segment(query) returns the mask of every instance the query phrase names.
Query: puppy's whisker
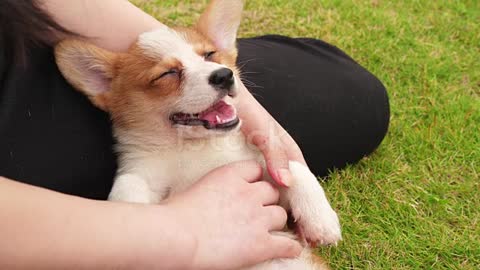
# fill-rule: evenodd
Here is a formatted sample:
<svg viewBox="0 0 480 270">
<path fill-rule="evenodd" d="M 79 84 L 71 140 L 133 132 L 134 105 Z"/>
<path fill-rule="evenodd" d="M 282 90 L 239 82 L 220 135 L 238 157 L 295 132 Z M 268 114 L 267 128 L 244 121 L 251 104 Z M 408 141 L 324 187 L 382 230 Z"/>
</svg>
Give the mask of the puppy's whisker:
<svg viewBox="0 0 480 270">
<path fill-rule="evenodd" d="M 252 59 L 247 59 L 243 61 L 238 62 L 237 65 L 243 65 L 250 62 L 258 60 L 258 58 L 250 58 Z"/>
<path fill-rule="evenodd" d="M 251 89 L 252 88 L 257 88 L 264 89 L 264 87 L 253 84 L 250 84 L 246 83 L 245 85 L 246 87 Z"/>
<path fill-rule="evenodd" d="M 257 60 L 259 59 L 248 59 L 250 60 L 246 60 L 238 63 L 237 65 L 239 70 L 241 70 L 249 63 Z"/>
<path fill-rule="evenodd" d="M 241 77 L 242 82 L 246 85 L 244 86 L 248 86 L 254 88 L 252 87 L 257 88 L 262 88 L 262 89 L 265 87 L 261 86 L 260 86 L 253 82 L 249 80 L 244 77 Z"/>
<path fill-rule="evenodd" d="M 250 71 L 252 72 L 240 72 L 240 75 L 251 74 L 260 74 L 260 72 L 256 72 Z"/>
</svg>

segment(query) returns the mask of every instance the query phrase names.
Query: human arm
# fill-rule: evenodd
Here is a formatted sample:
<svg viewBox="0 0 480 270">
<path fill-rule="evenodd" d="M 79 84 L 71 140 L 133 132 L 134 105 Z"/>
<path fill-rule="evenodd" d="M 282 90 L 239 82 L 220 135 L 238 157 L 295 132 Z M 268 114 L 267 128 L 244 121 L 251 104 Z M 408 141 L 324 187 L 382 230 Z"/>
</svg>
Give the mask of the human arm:
<svg viewBox="0 0 480 270">
<path fill-rule="evenodd" d="M 81 269 L 94 268 L 111 269 L 124 267 L 132 263 L 148 243 L 140 243 L 155 238 L 151 228 L 141 224 L 147 221 L 148 207 L 130 204 L 115 204 L 107 202 L 89 200 L 62 194 L 35 187 L 22 184 L 5 179 L 0 179 L 0 237 L 2 241 L 0 248 L 0 269 Z M 159 250 L 166 249 L 165 254 L 159 254 L 159 261 L 164 256 L 168 256 L 170 249 L 162 246 L 166 243 L 175 241 L 167 234 L 156 245 Z M 177 241 L 189 241 L 178 237 Z M 142 234 L 151 235 L 150 237 L 142 237 Z"/>
<path fill-rule="evenodd" d="M 39 0 L 42 6 L 53 18 L 56 22 L 65 28 L 86 38 L 94 44 L 105 49 L 117 52 L 125 52 L 135 41 L 140 34 L 157 28 L 164 25 L 151 16 L 141 10 L 127 0 L 71 0 L 67 1 L 63 0 Z"/>
<path fill-rule="evenodd" d="M 210 270 L 235 269 L 278 257 L 295 257 L 302 249 L 294 240 L 270 235 L 268 231 L 280 229 L 286 223 L 286 214 L 279 206 L 272 206 L 278 199 L 278 192 L 265 182 L 256 182 L 262 173 L 258 164 L 246 162 L 232 164 L 218 169 L 206 176 L 190 189 L 160 205 L 149 205 L 118 203 L 91 200 L 70 196 L 4 179 L 0 179 L 0 249 L 0 269 L 181 269 Z M 210 238 L 215 235 L 215 242 Z"/>
</svg>

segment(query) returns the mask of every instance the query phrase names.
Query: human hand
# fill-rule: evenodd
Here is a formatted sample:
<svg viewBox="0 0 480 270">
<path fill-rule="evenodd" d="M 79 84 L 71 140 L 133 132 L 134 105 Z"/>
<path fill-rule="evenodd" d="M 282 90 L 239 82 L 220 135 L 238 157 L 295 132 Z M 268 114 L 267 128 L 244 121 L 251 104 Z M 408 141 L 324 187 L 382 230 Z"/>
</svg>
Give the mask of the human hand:
<svg viewBox="0 0 480 270">
<path fill-rule="evenodd" d="M 282 230 L 286 223 L 287 215 L 284 209 L 277 205 L 279 198 L 279 191 L 266 181 L 259 181 L 262 175 L 262 170 L 259 164 L 252 161 L 231 164 L 215 170 L 207 175 L 185 192 L 169 199 L 164 204 L 177 224 L 187 224 L 185 230 L 190 232 L 194 240 L 193 250 L 184 258 L 190 262 L 186 269 L 200 270 L 204 269 L 213 270 L 236 269 L 257 264 L 275 258 L 289 258 L 298 256 L 302 249 L 299 243 L 284 236 L 273 235 L 269 232 Z"/>
<path fill-rule="evenodd" d="M 239 101 L 238 106 L 239 114 L 243 122 L 242 129 L 248 140 L 259 148 L 262 152 L 266 161 L 267 170 L 275 182 L 284 187 L 288 187 L 292 184 L 293 178 L 289 168 L 289 161 L 296 161 L 306 165 L 306 163 L 301 150 L 295 141 L 288 133 L 262 106 L 241 83 L 238 99 Z"/>
</svg>

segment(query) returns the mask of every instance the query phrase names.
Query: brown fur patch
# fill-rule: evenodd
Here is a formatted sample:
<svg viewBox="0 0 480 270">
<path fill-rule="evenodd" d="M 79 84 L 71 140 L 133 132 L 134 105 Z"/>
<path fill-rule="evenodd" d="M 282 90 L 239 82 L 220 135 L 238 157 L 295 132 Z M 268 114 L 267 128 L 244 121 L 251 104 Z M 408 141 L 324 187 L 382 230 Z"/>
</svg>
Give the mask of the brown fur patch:
<svg viewBox="0 0 480 270">
<path fill-rule="evenodd" d="M 112 83 L 112 88 L 109 94 L 108 101 L 108 109 L 111 114 L 115 124 L 122 128 L 136 129 L 139 131 L 148 129 L 153 122 L 158 121 L 159 117 L 156 112 L 160 110 L 164 102 L 169 102 L 170 98 L 175 97 L 180 95 L 181 87 L 181 73 L 167 75 L 159 79 L 162 74 L 172 69 L 176 69 L 180 71 L 182 68 L 181 64 L 178 60 L 171 58 L 166 58 L 158 61 L 154 61 L 148 57 L 144 56 L 140 48 L 134 45 L 127 54 L 122 54 L 117 63 L 118 68 L 117 74 Z"/>
<path fill-rule="evenodd" d="M 139 88 L 153 96 L 170 96 L 180 89 L 181 77 L 173 75 L 171 76 L 166 76 L 160 79 L 158 78 L 166 72 L 173 69 L 180 71 L 182 70 L 182 64 L 176 59 L 167 57 L 158 61 L 151 60 L 151 59 L 144 56 L 140 48 L 133 46 L 129 53 L 120 58 L 119 63 L 120 68 L 118 72 L 122 80 L 126 84 L 134 84 L 135 88 Z"/>
<path fill-rule="evenodd" d="M 236 49 L 229 51 L 219 51 L 215 46 L 211 40 L 210 40 L 204 35 L 196 28 L 190 28 L 178 27 L 174 29 L 179 32 L 184 33 L 187 41 L 189 43 L 192 45 L 196 53 L 200 55 L 204 55 L 205 53 L 215 51 L 216 53 L 212 56 L 211 61 L 224 65 L 237 72 L 236 62 L 238 54 Z"/>
<path fill-rule="evenodd" d="M 312 253 L 311 258 L 312 261 L 315 266 L 319 268 L 316 270 L 329 270 L 328 264 L 320 257 Z"/>
</svg>

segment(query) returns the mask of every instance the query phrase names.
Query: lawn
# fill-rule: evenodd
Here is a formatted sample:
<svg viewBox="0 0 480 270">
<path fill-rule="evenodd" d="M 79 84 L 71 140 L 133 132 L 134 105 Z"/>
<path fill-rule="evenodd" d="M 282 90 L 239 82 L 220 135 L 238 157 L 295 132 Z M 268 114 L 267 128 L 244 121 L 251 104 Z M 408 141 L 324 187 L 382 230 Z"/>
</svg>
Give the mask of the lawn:
<svg viewBox="0 0 480 270">
<path fill-rule="evenodd" d="M 387 138 L 375 154 L 344 170 L 333 172 L 324 186 L 334 206 L 339 212 L 343 224 L 344 240 L 338 247 L 320 248 L 319 253 L 326 258 L 334 269 L 480 269 L 480 0 L 449 1 L 406 0 L 402 1 L 354 0 L 249 0 L 247 6 L 240 36 L 245 37 L 270 33 L 323 39 L 343 49 L 382 80 L 389 91 L 392 110 L 391 126 Z M 206 4 L 206 0 L 134 0 L 135 3 L 167 24 L 190 24 Z"/>
</svg>

